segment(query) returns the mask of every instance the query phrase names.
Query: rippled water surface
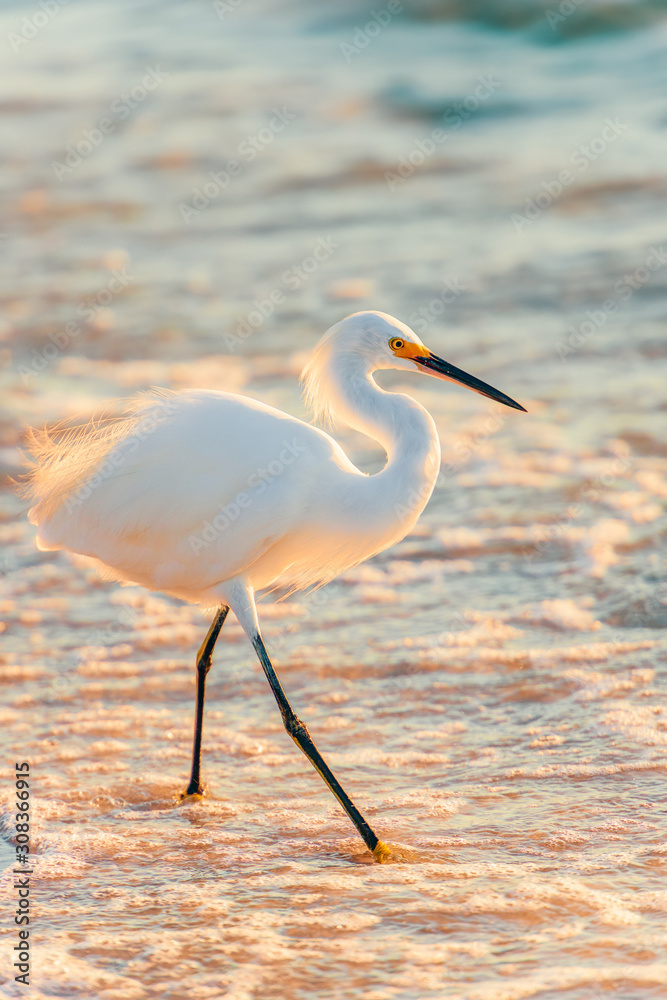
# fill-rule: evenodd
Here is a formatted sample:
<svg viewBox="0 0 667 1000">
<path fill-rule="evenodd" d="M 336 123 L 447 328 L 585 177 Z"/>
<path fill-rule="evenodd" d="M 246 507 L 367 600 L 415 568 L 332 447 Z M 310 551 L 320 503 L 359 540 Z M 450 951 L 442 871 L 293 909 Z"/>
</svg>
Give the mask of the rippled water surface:
<svg viewBox="0 0 667 1000">
<path fill-rule="evenodd" d="M 666 284 L 664 137 L 666 117 L 663 4 L 406 4 L 383 28 L 362 3 L 98 3 L 82 0 L 41 18 L 27 5 L 0 4 L 2 163 L 2 506 L 3 858 L 13 859 L 13 761 L 31 762 L 34 854 L 31 987 L 13 982 L 14 894 L 9 866 L 3 874 L 2 997 L 201 1000 L 427 1000 L 646 1000 L 665 996 L 667 722 L 665 712 Z M 443 445 L 443 476 L 414 534 L 319 592 L 260 607 L 265 638 L 285 687 L 325 755 L 382 838 L 413 849 L 405 864 L 374 865 L 343 813 L 284 732 L 259 665 L 235 620 L 224 626 L 210 677 L 205 732 L 206 799 L 179 805 L 189 766 L 196 650 L 209 620 L 198 608 L 108 581 L 61 553 L 39 553 L 14 487 L 24 426 L 93 413 L 110 400 L 153 386 L 230 388 L 303 416 L 296 377 L 311 347 L 330 323 L 363 308 L 380 308 L 410 323 L 433 350 L 526 403 L 527 416 L 440 382 L 387 374 L 382 384 L 414 393 L 435 417 Z M 376 445 L 342 428 L 336 435 L 362 469 L 377 471 L 383 459 Z"/>
</svg>

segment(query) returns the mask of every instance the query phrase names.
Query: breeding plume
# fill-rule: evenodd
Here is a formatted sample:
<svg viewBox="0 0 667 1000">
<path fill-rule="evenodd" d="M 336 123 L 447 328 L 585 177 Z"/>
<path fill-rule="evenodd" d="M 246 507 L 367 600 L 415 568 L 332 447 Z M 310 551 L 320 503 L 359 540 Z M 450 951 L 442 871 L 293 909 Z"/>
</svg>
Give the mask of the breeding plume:
<svg viewBox="0 0 667 1000">
<path fill-rule="evenodd" d="M 368 476 L 356 468 L 333 438 L 320 429 L 246 396 L 207 390 L 153 391 L 130 403 L 122 417 L 60 432 L 34 434 L 32 468 L 25 491 L 33 503 L 28 516 L 38 528 L 37 545 L 44 550 L 63 548 L 93 558 L 106 577 L 135 583 L 217 611 L 196 658 L 196 705 L 191 776 L 184 795 L 203 795 L 200 766 L 205 685 L 214 646 L 231 607 L 254 647 L 281 712 L 285 729 L 321 775 L 378 861 L 388 852 L 337 780 L 315 746 L 305 724 L 294 713 L 269 658 L 258 624 L 254 593 L 273 588 L 296 590 L 319 585 L 402 539 L 418 519 L 433 490 L 440 464 L 440 444 L 431 415 L 410 396 L 381 390 L 372 377 L 376 370 L 393 369 L 422 373 L 461 384 L 517 410 L 525 409 L 506 395 L 433 355 L 410 328 L 386 313 L 359 312 L 334 325 L 320 340 L 302 375 L 306 399 L 316 418 L 337 419 L 379 442 L 388 456 L 383 470 Z"/>
</svg>

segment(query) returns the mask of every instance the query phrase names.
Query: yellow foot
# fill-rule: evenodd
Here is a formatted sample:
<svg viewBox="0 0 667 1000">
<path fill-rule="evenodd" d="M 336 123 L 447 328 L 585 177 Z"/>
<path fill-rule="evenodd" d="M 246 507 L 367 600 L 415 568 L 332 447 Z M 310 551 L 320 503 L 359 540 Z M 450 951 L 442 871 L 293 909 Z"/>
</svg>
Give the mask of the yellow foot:
<svg viewBox="0 0 667 1000">
<path fill-rule="evenodd" d="M 202 788 L 199 790 L 191 792 L 187 789 L 183 791 L 179 794 L 178 799 L 181 802 L 188 800 L 197 801 L 201 800 L 204 796 L 206 789 Z"/>
<path fill-rule="evenodd" d="M 373 852 L 374 861 L 381 864 L 402 863 L 407 863 L 420 860 L 418 853 L 408 848 L 399 845 L 389 844 L 379 840 Z"/>
</svg>

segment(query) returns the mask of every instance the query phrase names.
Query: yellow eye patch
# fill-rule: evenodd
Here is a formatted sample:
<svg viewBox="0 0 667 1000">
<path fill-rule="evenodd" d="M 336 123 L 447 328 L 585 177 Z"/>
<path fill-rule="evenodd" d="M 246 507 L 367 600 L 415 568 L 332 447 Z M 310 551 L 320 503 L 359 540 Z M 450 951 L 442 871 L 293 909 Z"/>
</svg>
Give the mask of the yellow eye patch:
<svg viewBox="0 0 667 1000">
<path fill-rule="evenodd" d="M 421 357 L 428 356 L 430 352 L 422 345 L 418 345 L 398 336 L 389 340 L 389 347 L 397 357 L 409 359 L 413 359 L 416 357 Z"/>
</svg>

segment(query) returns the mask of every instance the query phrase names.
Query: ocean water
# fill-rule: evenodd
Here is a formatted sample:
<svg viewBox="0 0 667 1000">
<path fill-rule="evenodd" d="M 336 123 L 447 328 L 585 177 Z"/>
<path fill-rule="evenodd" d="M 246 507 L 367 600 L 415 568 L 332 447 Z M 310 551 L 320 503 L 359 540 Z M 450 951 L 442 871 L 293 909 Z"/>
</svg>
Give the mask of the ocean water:
<svg viewBox="0 0 667 1000">
<path fill-rule="evenodd" d="M 667 340 L 664 142 L 667 119 L 665 4 L 583 2 L 343 4 L 274 2 L 81 3 L 0 6 L 2 160 L 1 585 L 4 780 L 0 781 L 3 915 L 0 946 L 2 997 L 203 1000 L 649 1000 L 667 990 L 666 655 Z M 150 386 L 229 388 L 303 416 L 297 377 L 311 347 L 330 323 L 362 308 L 380 308 L 411 324 L 432 350 L 525 403 L 528 414 L 515 413 L 453 386 L 397 373 L 380 377 L 384 385 L 413 393 L 434 415 L 443 443 L 443 474 L 414 534 L 319 592 L 260 607 L 265 639 L 287 692 L 341 780 L 382 838 L 413 850 L 405 863 L 376 866 L 338 806 L 284 731 L 259 665 L 235 620 L 224 626 L 209 679 L 204 740 L 205 799 L 179 804 L 188 773 L 194 694 L 194 656 L 209 621 L 200 610 L 143 590 L 109 583 L 64 553 L 39 553 L 15 487 L 25 426 L 81 417 Z M 31 986 L 14 983 L 14 761 L 30 761 L 32 817 Z M 335 434 L 361 468 L 374 472 L 384 459 L 375 444 L 341 427 Z"/>
</svg>

